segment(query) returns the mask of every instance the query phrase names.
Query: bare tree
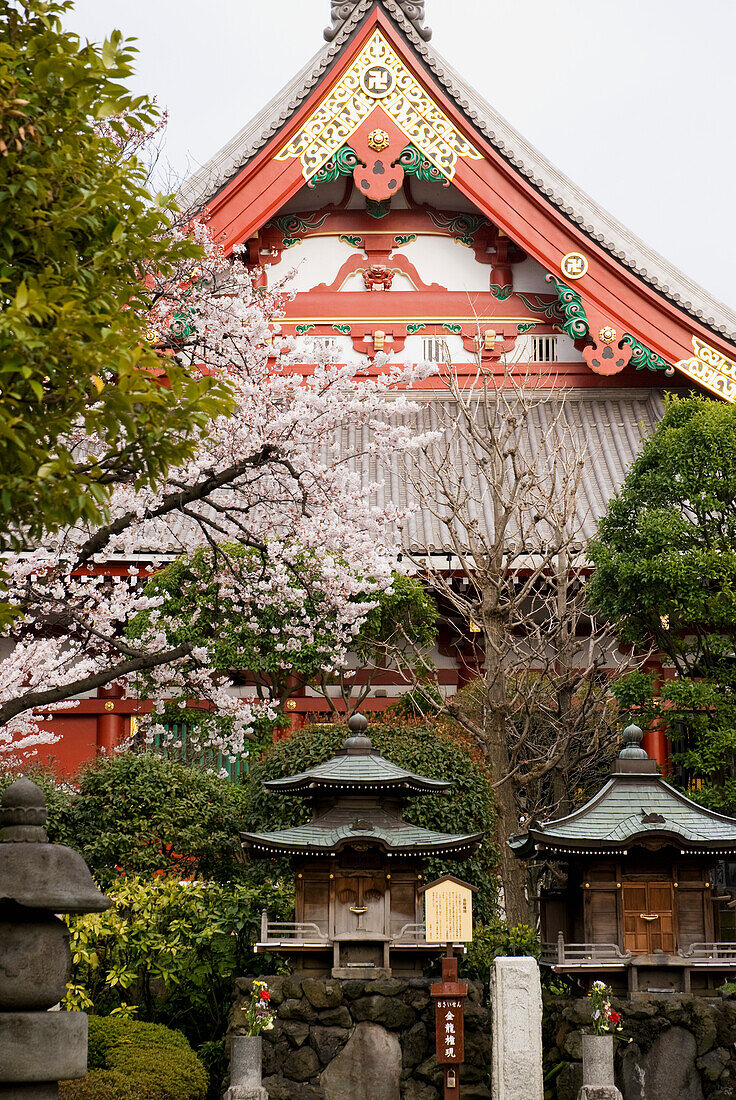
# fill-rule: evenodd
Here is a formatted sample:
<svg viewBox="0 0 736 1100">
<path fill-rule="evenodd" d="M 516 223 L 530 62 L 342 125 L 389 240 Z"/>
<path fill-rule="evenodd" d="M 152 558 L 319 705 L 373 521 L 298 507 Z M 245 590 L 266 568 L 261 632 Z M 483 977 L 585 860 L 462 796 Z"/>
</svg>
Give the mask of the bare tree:
<svg viewBox="0 0 736 1100">
<path fill-rule="evenodd" d="M 413 528 L 440 531 L 441 553 L 413 538 L 408 550 L 416 569 L 425 575 L 433 588 L 461 665 L 465 664 L 470 686 L 445 700 L 442 709 L 468 730 L 481 749 L 492 773 L 497 805 L 499 865 L 507 920 L 513 924 L 530 920 L 526 870 L 505 843 L 526 818 L 572 810 L 577 792 L 597 776 L 615 738 L 609 680 L 631 670 L 633 657 L 619 652 L 609 625 L 594 620 L 586 606 L 586 545 L 593 523 L 583 490 L 586 471 L 596 459 L 568 407 L 562 389 L 507 366 L 499 375 L 479 361 L 474 378 L 460 380 L 451 368 L 444 380 L 447 388 L 433 403 L 432 427 L 442 434 L 423 448 L 419 458 L 406 458 L 406 473 L 425 518 Z"/>
</svg>

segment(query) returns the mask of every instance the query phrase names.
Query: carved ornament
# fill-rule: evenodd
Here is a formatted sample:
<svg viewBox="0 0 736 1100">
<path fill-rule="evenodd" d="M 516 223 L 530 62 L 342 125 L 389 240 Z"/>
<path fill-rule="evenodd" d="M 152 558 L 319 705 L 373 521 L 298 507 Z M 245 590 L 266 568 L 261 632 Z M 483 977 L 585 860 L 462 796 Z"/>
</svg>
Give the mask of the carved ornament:
<svg viewBox="0 0 736 1100">
<path fill-rule="evenodd" d="M 431 162 L 449 181 L 453 178 L 458 158 L 482 159 L 480 152 L 456 130 L 450 120 L 409 71 L 379 30 L 376 30 L 352 65 L 311 114 L 301 129 L 276 155 L 277 160 L 300 159 L 304 178 L 308 181 L 329 161 L 379 105 L 427 160 Z"/>
<path fill-rule="evenodd" d="M 736 403 L 736 362 L 706 343 L 694 334 L 691 339 L 694 352 L 693 356 L 685 360 L 678 361 L 675 366 L 709 390 L 731 403 Z"/>
</svg>

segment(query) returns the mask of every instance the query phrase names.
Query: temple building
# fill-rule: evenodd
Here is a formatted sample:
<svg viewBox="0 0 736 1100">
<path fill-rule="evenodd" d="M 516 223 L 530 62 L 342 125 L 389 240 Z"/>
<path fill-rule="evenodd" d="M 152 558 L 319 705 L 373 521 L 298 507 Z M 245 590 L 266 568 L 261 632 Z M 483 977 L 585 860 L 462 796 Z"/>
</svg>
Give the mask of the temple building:
<svg viewBox="0 0 736 1100">
<path fill-rule="evenodd" d="M 736 821 L 700 806 L 664 781 L 655 763 L 640 746 L 643 731 L 633 724 L 624 731 L 622 748 L 609 781 L 587 803 L 566 817 L 546 822 L 528 821 L 525 830 L 508 841 L 516 856 L 532 863 L 538 871 L 543 963 L 587 986 L 602 975 L 618 992 L 711 992 L 736 973 L 736 947 L 731 930 L 724 936 L 725 921 L 732 923 L 734 897 L 719 884 L 718 862 L 736 860 Z"/>
<path fill-rule="evenodd" d="M 438 856 L 460 861 L 472 854 L 482 841 L 482 834 L 462 835 L 443 834 L 407 823 L 401 813 L 408 798 L 448 791 L 451 784 L 408 772 L 377 753 L 366 733 L 367 719 L 358 713 L 349 720 L 350 733 L 337 756 L 303 773 L 265 782 L 266 791 L 294 795 L 310 802 L 312 819 L 302 826 L 265 833 L 242 833 L 244 848 L 254 858 L 290 857 L 296 880 L 295 922 L 272 922 L 264 912 L 258 951 L 284 955 L 297 970 L 336 977 L 374 977 L 418 973 L 445 945 L 425 941 L 422 901 L 423 869 L 426 858 Z"/>
<path fill-rule="evenodd" d="M 324 44 L 284 88 L 187 181 L 178 198 L 185 210 L 207 212 L 210 226 L 228 251 L 241 248 L 260 285 L 267 287 L 295 268 L 281 331 L 305 342 L 305 372 L 314 340 L 332 351 L 339 361 L 358 361 L 370 373 L 376 352 L 386 352 L 391 362 L 448 362 L 459 377 L 473 380 L 479 364 L 502 379 L 506 371 L 564 397 L 571 433 L 586 441 L 588 455 L 581 487 L 589 513 L 582 535 L 588 537 L 641 445 L 662 415 L 666 391 L 700 391 L 730 402 L 736 400 L 736 315 L 634 236 L 541 155 L 436 51 L 421 3 L 410 0 L 335 0 Z M 126 736 L 139 703 L 106 689 L 52 722 L 65 738 L 52 754 L 71 766 Z M 438 516 L 420 508 L 401 531 L 406 552 L 453 558 Z M 459 652 L 449 623 L 444 623 L 433 659 L 442 691 L 453 693 L 472 675 L 472 663 Z M 440 378 L 429 378 L 417 395 L 426 399 L 416 430 L 436 427 L 439 403 L 449 400 Z M 295 725 L 328 709 L 327 702 L 308 687 L 287 701 Z M 400 675 L 385 671 L 368 705 L 377 710 L 403 689 Z M 409 491 L 398 464 L 386 472 L 384 494 L 403 504 Z M 654 733 L 648 747 L 663 761 L 664 739 Z M 101 567 L 124 576 L 131 562 L 121 561 Z M 534 449 L 532 436 L 521 444 Z"/>
</svg>

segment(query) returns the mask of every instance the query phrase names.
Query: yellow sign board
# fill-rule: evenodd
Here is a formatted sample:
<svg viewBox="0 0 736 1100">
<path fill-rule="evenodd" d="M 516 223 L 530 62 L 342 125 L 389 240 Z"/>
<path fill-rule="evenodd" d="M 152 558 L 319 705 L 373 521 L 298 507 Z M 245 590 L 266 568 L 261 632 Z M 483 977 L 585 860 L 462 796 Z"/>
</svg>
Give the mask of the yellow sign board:
<svg viewBox="0 0 736 1100">
<path fill-rule="evenodd" d="M 425 941 L 433 943 L 454 943 L 471 942 L 473 937 L 472 904 L 472 895 L 478 889 L 450 875 L 447 875 L 424 887 Z"/>
</svg>

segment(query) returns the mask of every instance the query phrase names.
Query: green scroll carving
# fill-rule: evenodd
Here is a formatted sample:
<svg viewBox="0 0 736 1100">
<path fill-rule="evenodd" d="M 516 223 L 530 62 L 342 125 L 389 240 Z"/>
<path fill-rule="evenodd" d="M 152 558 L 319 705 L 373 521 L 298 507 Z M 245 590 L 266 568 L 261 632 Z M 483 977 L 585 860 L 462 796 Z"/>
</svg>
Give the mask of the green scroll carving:
<svg viewBox="0 0 736 1100">
<path fill-rule="evenodd" d="M 462 329 L 460 324 L 452 323 L 446 323 L 442 325 L 442 328 L 451 333 L 460 335 L 462 333 Z"/>
<path fill-rule="evenodd" d="M 500 301 L 504 301 L 508 299 L 513 292 L 513 284 L 506 284 L 502 286 L 495 284 L 491 284 L 490 289 L 494 298 Z"/>
<path fill-rule="evenodd" d="M 452 215 L 428 211 L 430 218 L 438 228 L 444 229 L 468 247 L 472 247 L 474 242 L 474 236 L 483 225 L 490 224 L 486 218 L 467 214 Z"/>
<path fill-rule="evenodd" d="M 409 233 L 407 234 L 399 234 L 394 237 L 394 243 L 398 248 L 414 241 L 418 238 L 416 233 Z"/>
<path fill-rule="evenodd" d="M 646 369 L 653 371 L 663 370 L 666 374 L 670 375 L 674 373 L 674 366 L 670 365 L 661 357 L 629 333 L 625 333 L 620 342 L 633 348 L 630 362 L 637 370 Z"/>
<path fill-rule="evenodd" d="M 267 225 L 272 225 L 284 235 L 282 243 L 285 249 L 301 242 L 301 237 L 297 235 L 320 227 L 329 215 L 325 214 L 321 216 L 310 214 L 303 218 L 293 215 L 289 215 L 272 219 Z"/>
<path fill-rule="evenodd" d="M 333 323 L 331 327 L 335 331 L 343 335 L 351 335 L 351 327 L 349 324 L 345 324 Z"/>
<path fill-rule="evenodd" d="M 363 238 L 357 234 L 340 234 L 338 239 L 342 242 L 357 248 L 363 248 Z"/>
<path fill-rule="evenodd" d="M 407 332 L 407 335 L 412 335 L 426 328 L 426 323 L 413 322 L 407 324 L 406 328 Z"/>
<path fill-rule="evenodd" d="M 435 182 L 441 183 L 444 187 L 448 187 L 450 183 L 449 179 L 418 150 L 413 144 L 409 144 L 401 153 L 396 163 L 402 167 L 406 175 L 413 176 L 422 181 Z"/>
<path fill-rule="evenodd" d="M 307 335 L 310 331 L 316 327 L 315 324 L 309 323 L 311 324 L 297 324 L 295 327 L 295 334 L 299 336 Z"/>
<path fill-rule="evenodd" d="M 581 297 L 559 278 L 553 274 L 548 274 L 545 279 L 554 286 L 558 296 L 557 304 L 562 318 L 562 322 L 556 322 L 557 326 L 573 339 L 583 338 L 589 335 L 589 326 L 587 316 L 583 307 Z"/>
<path fill-rule="evenodd" d="M 357 165 L 361 163 L 355 151 L 348 145 L 344 145 L 314 174 L 308 182 L 308 187 L 313 188 L 318 184 L 331 182 L 342 176 L 350 176 Z"/>
</svg>

